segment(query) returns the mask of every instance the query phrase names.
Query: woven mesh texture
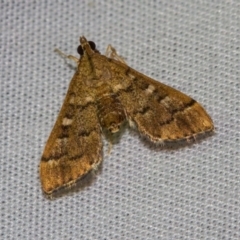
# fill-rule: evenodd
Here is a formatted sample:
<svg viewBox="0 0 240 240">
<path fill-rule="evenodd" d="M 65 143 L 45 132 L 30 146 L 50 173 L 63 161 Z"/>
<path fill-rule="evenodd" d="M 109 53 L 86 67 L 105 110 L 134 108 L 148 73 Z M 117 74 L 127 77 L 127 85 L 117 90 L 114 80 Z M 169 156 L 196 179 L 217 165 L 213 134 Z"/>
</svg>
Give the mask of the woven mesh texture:
<svg viewBox="0 0 240 240">
<path fill-rule="evenodd" d="M 69 1 L 1 1 L 0 18 L 0 66 L 1 72 L 0 91 L 0 239 L 95 239 L 227 239 L 240 239 L 240 144 L 239 140 L 240 126 L 240 54 L 240 0 L 198 1 L 187 0 L 137 1 L 99 1 Z M 158 148 L 145 143 L 136 132 L 126 129 L 108 156 L 106 147 L 102 167 L 92 183 L 79 190 L 74 190 L 53 200 L 46 199 L 42 193 L 39 179 L 38 166 L 45 143 L 55 121 L 74 71 L 72 62 L 68 64 L 53 51 L 56 47 L 66 53 L 78 56 L 76 50 L 81 34 L 96 43 L 99 50 L 104 53 L 107 45 L 111 43 L 133 68 L 153 78 L 178 89 L 191 96 L 202 104 L 214 120 L 216 131 L 214 135 L 196 143 L 172 150 Z"/>
</svg>

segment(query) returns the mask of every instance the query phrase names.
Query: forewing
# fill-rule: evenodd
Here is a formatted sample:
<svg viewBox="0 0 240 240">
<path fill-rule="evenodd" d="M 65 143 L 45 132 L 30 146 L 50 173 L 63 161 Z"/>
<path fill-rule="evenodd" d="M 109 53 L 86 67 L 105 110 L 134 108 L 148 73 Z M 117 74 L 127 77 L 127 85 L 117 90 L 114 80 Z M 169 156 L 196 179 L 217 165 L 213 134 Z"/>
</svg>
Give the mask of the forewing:
<svg viewBox="0 0 240 240">
<path fill-rule="evenodd" d="M 102 146 L 101 131 L 97 116 L 96 106 L 89 96 L 87 88 L 79 83 L 79 79 L 75 76 L 71 83 L 63 105 L 56 122 L 45 147 L 40 164 L 40 175 L 43 191 L 48 194 L 50 194 L 61 187 L 73 185 L 77 180 L 81 178 L 98 165 L 102 159 Z M 79 86 L 72 86 L 77 84 Z"/>
<path fill-rule="evenodd" d="M 213 123 L 210 117 L 200 104 L 188 96 L 175 89 L 154 80 L 113 59 L 109 59 L 111 66 L 118 65 L 119 73 L 114 77 L 119 82 L 118 87 L 114 89 L 115 82 L 112 87 L 117 93 L 121 102 L 125 109 L 130 125 L 131 126 L 135 126 L 139 132 L 148 137 L 151 141 L 156 142 L 172 141 L 180 139 L 186 139 L 201 133 L 212 131 L 214 128 Z"/>
</svg>

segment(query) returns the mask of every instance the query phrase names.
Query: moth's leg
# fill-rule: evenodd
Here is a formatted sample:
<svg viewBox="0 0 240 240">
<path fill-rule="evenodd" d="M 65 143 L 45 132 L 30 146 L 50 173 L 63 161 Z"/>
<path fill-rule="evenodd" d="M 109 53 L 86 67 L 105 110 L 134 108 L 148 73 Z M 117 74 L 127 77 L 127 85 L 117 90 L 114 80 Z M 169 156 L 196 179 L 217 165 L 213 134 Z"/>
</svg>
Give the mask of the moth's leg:
<svg viewBox="0 0 240 240">
<path fill-rule="evenodd" d="M 56 52 L 62 57 L 66 59 L 66 58 L 71 60 L 77 63 L 78 64 L 79 63 L 79 59 L 76 57 L 71 55 L 67 55 L 60 50 L 58 49 L 53 50 Z"/>
<path fill-rule="evenodd" d="M 109 141 L 108 144 L 108 155 L 110 155 L 113 145 L 112 141 Z"/>
<path fill-rule="evenodd" d="M 107 45 L 109 46 L 107 47 L 105 55 L 110 58 L 117 60 L 125 64 L 126 64 L 125 60 L 120 56 L 118 55 L 115 48 L 114 49 L 111 45 Z"/>
</svg>

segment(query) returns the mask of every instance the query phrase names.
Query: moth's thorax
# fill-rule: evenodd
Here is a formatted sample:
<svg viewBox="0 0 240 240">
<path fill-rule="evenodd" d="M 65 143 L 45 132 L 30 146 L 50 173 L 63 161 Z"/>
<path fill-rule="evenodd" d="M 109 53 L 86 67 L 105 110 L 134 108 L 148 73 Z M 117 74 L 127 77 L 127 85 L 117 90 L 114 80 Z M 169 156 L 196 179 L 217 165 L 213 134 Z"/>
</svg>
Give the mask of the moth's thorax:
<svg viewBox="0 0 240 240">
<path fill-rule="evenodd" d="M 108 86 L 106 85 L 101 85 L 103 86 L 99 87 L 96 101 L 98 113 L 98 117 L 101 125 L 103 129 L 107 129 L 108 130 L 112 133 L 114 133 L 118 132 L 123 122 L 125 121 L 126 117 L 124 109 L 121 103 L 118 99 L 116 94 L 115 94 L 111 91 L 108 90 Z"/>
<path fill-rule="evenodd" d="M 95 95 L 97 110 L 98 117 L 101 127 L 108 130 L 112 133 L 118 132 L 120 128 L 122 123 L 124 122 L 126 118 L 124 110 L 122 105 L 118 99 L 116 94 L 115 94 L 110 86 L 109 82 L 113 79 L 110 71 L 104 63 L 105 61 L 100 54 L 94 53 L 90 55 L 86 54 L 81 57 L 81 63 L 79 67 L 79 72 L 80 70 L 82 76 L 84 76 L 86 73 L 83 68 L 84 66 L 88 66 L 88 71 L 90 68 L 90 72 L 88 73 L 88 77 L 82 77 L 82 78 L 85 83 L 91 90 Z"/>
<path fill-rule="evenodd" d="M 86 76 L 88 79 L 89 80 L 92 78 L 96 80 L 103 81 L 110 81 L 112 77 L 111 71 L 110 70 L 106 64 L 106 57 L 101 55 L 98 53 L 94 53 L 90 56 L 86 54 L 82 56 L 81 55 L 80 63 L 78 69 L 78 70 L 81 74 L 82 75 Z"/>
</svg>

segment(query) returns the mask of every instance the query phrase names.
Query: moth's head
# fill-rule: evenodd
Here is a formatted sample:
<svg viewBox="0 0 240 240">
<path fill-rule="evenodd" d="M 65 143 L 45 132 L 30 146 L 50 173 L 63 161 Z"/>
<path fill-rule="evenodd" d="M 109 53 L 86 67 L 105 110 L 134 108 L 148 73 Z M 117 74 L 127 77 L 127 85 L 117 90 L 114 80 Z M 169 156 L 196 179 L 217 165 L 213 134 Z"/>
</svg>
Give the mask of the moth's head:
<svg viewBox="0 0 240 240">
<path fill-rule="evenodd" d="M 96 46 L 94 42 L 92 41 L 86 41 L 88 40 L 84 37 L 81 37 L 80 39 L 80 43 L 82 43 L 78 46 L 77 51 L 80 55 L 81 56 L 83 56 L 86 51 L 88 55 L 90 55 L 94 53 L 99 53 L 99 52 L 96 48 Z"/>
</svg>

